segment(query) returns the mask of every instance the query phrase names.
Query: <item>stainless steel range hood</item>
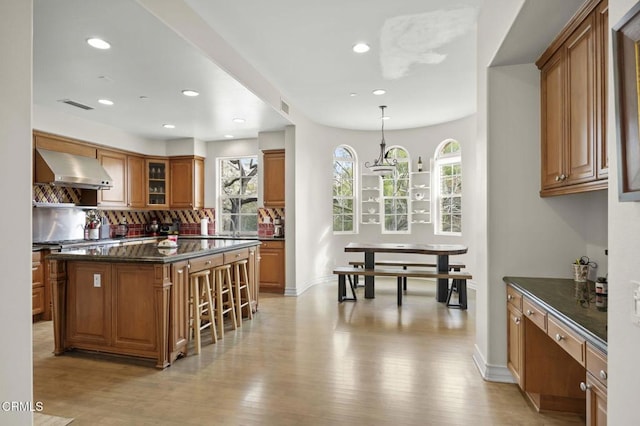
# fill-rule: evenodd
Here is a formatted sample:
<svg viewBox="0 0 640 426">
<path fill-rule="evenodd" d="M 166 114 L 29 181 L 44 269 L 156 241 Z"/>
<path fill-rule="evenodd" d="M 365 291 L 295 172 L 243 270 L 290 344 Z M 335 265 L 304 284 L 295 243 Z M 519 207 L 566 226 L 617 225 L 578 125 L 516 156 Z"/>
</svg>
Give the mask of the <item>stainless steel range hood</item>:
<svg viewBox="0 0 640 426">
<path fill-rule="evenodd" d="M 36 149 L 35 168 L 35 182 L 45 184 L 68 187 L 86 189 L 109 189 L 113 186 L 111 182 L 111 178 L 96 158 L 87 157 L 42 149 Z"/>
</svg>

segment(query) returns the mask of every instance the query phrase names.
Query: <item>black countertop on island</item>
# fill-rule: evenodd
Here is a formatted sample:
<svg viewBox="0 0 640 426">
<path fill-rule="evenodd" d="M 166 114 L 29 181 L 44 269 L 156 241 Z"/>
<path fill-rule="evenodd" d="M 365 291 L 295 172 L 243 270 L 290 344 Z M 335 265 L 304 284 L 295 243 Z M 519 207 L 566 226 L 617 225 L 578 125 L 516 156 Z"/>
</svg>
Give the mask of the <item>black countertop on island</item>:
<svg viewBox="0 0 640 426">
<path fill-rule="evenodd" d="M 593 302 L 583 306 L 575 299 L 575 281 L 571 279 L 523 277 L 513 277 L 507 276 L 502 279 L 506 284 L 510 285 L 534 301 L 562 321 L 592 344 L 607 354 L 607 312 L 598 310 Z M 590 281 L 592 297 L 594 294 L 593 283 Z"/>
<path fill-rule="evenodd" d="M 178 239 L 176 248 L 158 247 L 156 241 L 131 245 L 109 244 L 99 244 L 82 248 L 64 249 L 59 252 L 48 255 L 46 259 L 55 260 L 109 262 L 134 263 L 170 263 L 228 251 L 260 245 L 260 240 L 208 239 Z"/>
</svg>

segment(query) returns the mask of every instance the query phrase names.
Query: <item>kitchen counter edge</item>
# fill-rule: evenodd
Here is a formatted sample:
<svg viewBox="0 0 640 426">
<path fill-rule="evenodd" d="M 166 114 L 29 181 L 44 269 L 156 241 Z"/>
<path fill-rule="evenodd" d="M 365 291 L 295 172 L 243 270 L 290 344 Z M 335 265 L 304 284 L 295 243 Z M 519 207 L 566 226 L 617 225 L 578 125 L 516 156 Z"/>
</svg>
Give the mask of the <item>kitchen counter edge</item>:
<svg viewBox="0 0 640 426">
<path fill-rule="evenodd" d="M 602 334 L 601 326 L 604 326 L 604 333 L 606 336 L 607 330 L 607 311 L 602 312 L 596 311 L 594 307 L 584 308 L 588 315 L 574 315 L 569 310 L 556 307 L 548 300 L 541 298 L 539 294 L 536 294 L 536 285 L 545 286 L 553 286 L 562 285 L 573 286 L 574 282 L 572 279 L 525 277 L 516 277 L 506 276 L 502 278 L 506 284 L 511 286 L 529 298 L 542 307 L 583 338 L 592 345 L 607 355 L 607 339 L 597 334 Z M 562 302 L 570 302 L 575 306 L 575 300 L 568 297 Z"/>
</svg>

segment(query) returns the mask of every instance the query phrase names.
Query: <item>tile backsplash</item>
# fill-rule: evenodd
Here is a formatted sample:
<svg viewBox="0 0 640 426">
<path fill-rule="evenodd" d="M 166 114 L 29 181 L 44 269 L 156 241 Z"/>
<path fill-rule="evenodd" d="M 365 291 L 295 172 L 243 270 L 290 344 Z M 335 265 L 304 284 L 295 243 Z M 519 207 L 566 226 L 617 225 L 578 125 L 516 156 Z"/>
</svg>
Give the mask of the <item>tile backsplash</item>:
<svg viewBox="0 0 640 426">
<path fill-rule="evenodd" d="M 171 224 L 176 220 L 180 222 L 179 233 L 185 235 L 196 235 L 200 234 L 201 219 L 208 218 L 208 234 L 212 235 L 216 233 L 215 210 L 214 208 L 195 210 L 148 210 L 140 211 L 118 210 L 100 210 L 101 216 L 106 217 L 111 229 L 111 237 L 115 236 L 116 226 L 124 221 L 128 224 L 128 237 L 146 236 L 146 227 L 154 218 L 161 224 Z M 47 185 L 33 185 L 33 201 L 41 203 L 80 203 L 81 191 L 73 188 L 59 187 L 54 187 Z M 258 237 L 272 237 L 274 233 L 274 218 L 281 218 L 284 222 L 285 210 L 280 208 L 258 208 Z"/>
</svg>

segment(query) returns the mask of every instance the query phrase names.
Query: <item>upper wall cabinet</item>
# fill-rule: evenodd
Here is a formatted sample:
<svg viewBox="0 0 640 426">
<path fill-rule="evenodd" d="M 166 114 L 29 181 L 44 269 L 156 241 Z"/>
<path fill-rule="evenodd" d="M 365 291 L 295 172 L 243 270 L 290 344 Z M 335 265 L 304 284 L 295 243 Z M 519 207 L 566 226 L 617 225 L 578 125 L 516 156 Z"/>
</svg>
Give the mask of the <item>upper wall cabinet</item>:
<svg viewBox="0 0 640 426">
<path fill-rule="evenodd" d="M 170 193 L 170 207 L 178 209 L 195 209 L 204 207 L 204 158 L 189 156 L 191 157 L 172 157 L 170 160 L 170 174 L 171 178 Z"/>
<path fill-rule="evenodd" d="M 169 169 L 169 160 L 158 158 L 146 158 L 147 184 L 147 207 L 155 209 L 163 209 L 169 207 L 169 198 L 168 200 L 170 182 L 169 179 L 170 174 Z"/>
<path fill-rule="evenodd" d="M 607 188 L 608 159 L 606 153 L 606 70 L 608 22 L 607 0 L 589 0 L 581 8 L 536 63 L 541 72 L 541 196 L 550 196 L 598 190 Z"/>
<path fill-rule="evenodd" d="M 102 149 L 98 149 L 97 156 L 100 163 L 111 178 L 112 188 L 98 191 L 98 205 L 101 207 L 127 207 L 127 155 L 120 152 Z"/>
<path fill-rule="evenodd" d="M 267 150 L 263 151 L 264 188 L 263 195 L 264 207 L 269 208 L 285 208 L 285 149 L 279 149 L 277 150 Z"/>
<path fill-rule="evenodd" d="M 140 209 L 146 206 L 145 200 L 146 192 L 146 177 L 145 158 L 141 156 L 127 155 L 127 176 L 128 180 L 127 195 L 128 200 L 127 207 L 134 209 Z"/>
</svg>

